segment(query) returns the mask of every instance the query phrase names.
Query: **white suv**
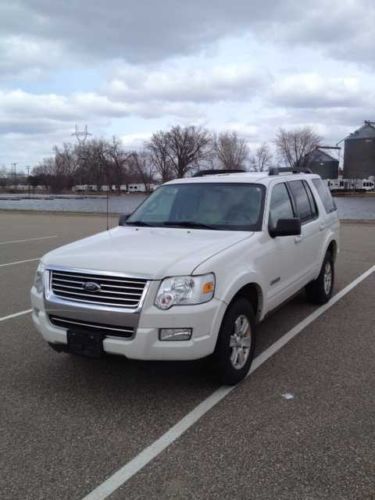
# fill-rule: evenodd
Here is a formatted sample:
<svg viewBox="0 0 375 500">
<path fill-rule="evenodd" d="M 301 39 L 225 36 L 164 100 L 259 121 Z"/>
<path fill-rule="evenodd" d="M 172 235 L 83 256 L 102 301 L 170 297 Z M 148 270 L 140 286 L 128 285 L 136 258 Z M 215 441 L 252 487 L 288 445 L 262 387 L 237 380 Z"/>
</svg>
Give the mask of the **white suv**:
<svg viewBox="0 0 375 500">
<path fill-rule="evenodd" d="M 269 173 L 222 173 L 175 180 L 164 184 L 145 200 L 128 218 L 122 217 L 118 227 L 61 247 L 45 255 L 40 262 L 31 292 L 34 324 L 48 343 L 56 350 L 96 357 L 108 353 L 144 360 L 191 360 L 209 356 L 223 383 L 234 384 L 247 375 L 254 352 L 256 324 L 275 308 L 305 287 L 309 299 L 316 303 L 324 303 L 331 297 L 334 280 L 334 264 L 339 244 L 339 223 L 335 206 L 326 184 L 317 175 L 300 173 L 282 174 L 274 170 Z"/>
</svg>

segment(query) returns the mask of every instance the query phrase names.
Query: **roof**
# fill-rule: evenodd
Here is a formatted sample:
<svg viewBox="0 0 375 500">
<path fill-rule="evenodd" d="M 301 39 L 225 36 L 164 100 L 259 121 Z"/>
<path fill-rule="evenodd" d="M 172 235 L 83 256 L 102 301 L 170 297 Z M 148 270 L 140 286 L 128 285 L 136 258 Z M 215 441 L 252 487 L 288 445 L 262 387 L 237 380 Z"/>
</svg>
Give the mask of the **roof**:
<svg viewBox="0 0 375 500">
<path fill-rule="evenodd" d="M 338 162 L 337 158 L 318 148 L 308 154 L 309 160 L 311 162 L 330 162 L 334 161 Z"/>
<path fill-rule="evenodd" d="M 216 183 L 220 182 L 227 183 L 259 183 L 265 185 L 271 184 L 271 182 L 280 178 L 289 177 L 293 176 L 293 179 L 302 179 L 308 177 L 316 178 L 320 176 L 316 174 L 295 173 L 289 172 L 281 172 L 277 175 L 269 175 L 268 172 L 240 172 L 242 173 L 224 174 L 216 174 L 199 177 L 192 177 L 176 179 L 169 182 L 166 184 L 201 183 Z"/>
<path fill-rule="evenodd" d="M 352 133 L 348 135 L 345 139 L 346 140 L 358 139 L 375 138 L 375 122 L 371 121 L 364 121 L 364 124 L 358 129 Z"/>
</svg>

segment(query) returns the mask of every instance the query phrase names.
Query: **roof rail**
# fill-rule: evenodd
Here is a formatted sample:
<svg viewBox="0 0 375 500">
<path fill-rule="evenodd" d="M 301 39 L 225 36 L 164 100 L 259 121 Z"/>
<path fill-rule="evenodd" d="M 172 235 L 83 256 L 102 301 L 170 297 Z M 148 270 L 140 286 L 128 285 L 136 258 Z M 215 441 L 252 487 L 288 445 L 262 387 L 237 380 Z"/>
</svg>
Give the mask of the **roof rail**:
<svg viewBox="0 0 375 500">
<path fill-rule="evenodd" d="M 195 173 L 192 177 L 200 177 L 208 175 L 224 174 L 241 173 L 247 172 L 245 171 L 247 170 L 239 169 L 211 169 L 207 170 L 202 170 Z"/>
<path fill-rule="evenodd" d="M 272 167 L 269 170 L 269 176 L 272 176 L 277 175 L 280 173 L 287 173 L 298 174 L 302 173 L 309 174 L 314 173 L 308 168 L 301 169 L 295 168 L 294 169 L 287 167 L 284 168 Z"/>
</svg>

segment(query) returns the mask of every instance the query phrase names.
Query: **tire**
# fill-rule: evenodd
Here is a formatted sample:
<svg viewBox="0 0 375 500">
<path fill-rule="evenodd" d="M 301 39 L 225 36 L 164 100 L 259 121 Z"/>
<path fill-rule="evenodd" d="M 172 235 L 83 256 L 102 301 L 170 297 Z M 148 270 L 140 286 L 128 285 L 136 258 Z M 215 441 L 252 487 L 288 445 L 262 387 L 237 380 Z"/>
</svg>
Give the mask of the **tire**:
<svg viewBox="0 0 375 500">
<path fill-rule="evenodd" d="M 307 285 L 305 289 L 308 300 L 313 303 L 321 305 L 327 303 L 330 299 L 332 295 L 334 286 L 334 260 L 331 252 L 327 252 L 324 259 L 318 278 Z"/>
<path fill-rule="evenodd" d="M 241 381 L 248 373 L 253 357 L 255 346 L 255 322 L 253 310 L 249 301 L 244 298 L 239 298 L 229 305 L 222 322 L 212 360 L 216 377 L 223 385 L 234 385 Z M 235 341 L 238 345 L 233 345 Z"/>
</svg>

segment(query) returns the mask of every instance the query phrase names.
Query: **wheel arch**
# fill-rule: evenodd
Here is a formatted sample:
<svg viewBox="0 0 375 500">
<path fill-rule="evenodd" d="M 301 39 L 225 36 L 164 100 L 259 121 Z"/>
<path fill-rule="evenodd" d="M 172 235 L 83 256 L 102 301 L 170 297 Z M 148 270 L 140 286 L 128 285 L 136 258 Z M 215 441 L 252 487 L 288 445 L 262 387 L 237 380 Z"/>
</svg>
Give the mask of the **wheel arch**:
<svg viewBox="0 0 375 500">
<path fill-rule="evenodd" d="M 334 262 L 335 262 L 337 255 L 338 246 L 336 240 L 332 239 L 334 240 L 331 240 L 327 248 L 326 253 L 328 252 L 331 253 Z"/>
<path fill-rule="evenodd" d="M 233 296 L 230 301 L 228 307 L 236 300 L 241 297 L 249 300 L 253 308 L 254 314 L 257 321 L 261 320 L 263 308 L 263 295 L 261 287 L 256 282 L 250 282 L 241 287 Z"/>
</svg>

